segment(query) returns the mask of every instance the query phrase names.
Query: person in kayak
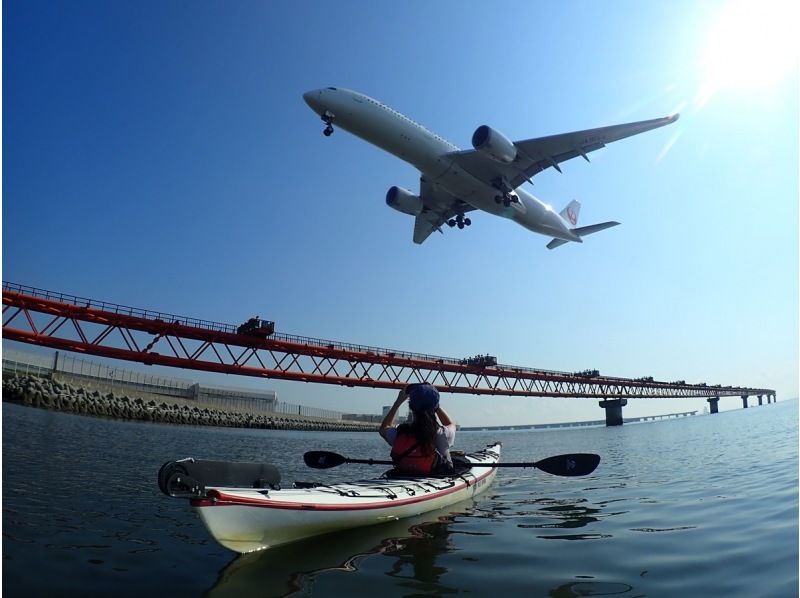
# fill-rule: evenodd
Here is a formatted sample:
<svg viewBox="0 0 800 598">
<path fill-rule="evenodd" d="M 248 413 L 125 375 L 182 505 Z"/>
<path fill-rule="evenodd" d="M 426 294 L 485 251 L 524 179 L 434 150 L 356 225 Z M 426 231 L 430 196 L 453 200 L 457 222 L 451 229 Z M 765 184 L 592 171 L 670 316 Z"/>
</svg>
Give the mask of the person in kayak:
<svg viewBox="0 0 800 598">
<path fill-rule="evenodd" d="M 431 384 L 413 384 L 400 391 L 395 402 L 383 420 L 379 433 L 392 447 L 391 456 L 397 470 L 403 473 L 419 475 L 426 475 L 453 472 L 453 464 L 449 449 L 454 443 L 456 425 L 439 404 L 439 393 Z M 411 424 L 405 423 L 394 428 L 394 421 L 398 411 L 407 399 L 413 416 Z"/>
</svg>

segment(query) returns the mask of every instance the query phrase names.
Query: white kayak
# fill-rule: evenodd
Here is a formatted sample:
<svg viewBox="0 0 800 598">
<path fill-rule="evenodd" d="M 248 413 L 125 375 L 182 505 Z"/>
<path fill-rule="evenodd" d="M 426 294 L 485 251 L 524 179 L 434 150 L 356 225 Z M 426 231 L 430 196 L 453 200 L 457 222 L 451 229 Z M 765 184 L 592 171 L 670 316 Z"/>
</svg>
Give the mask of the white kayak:
<svg viewBox="0 0 800 598">
<path fill-rule="evenodd" d="M 242 553 L 266 549 L 326 533 L 402 519 L 445 507 L 477 495 L 486 490 L 494 478 L 497 469 L 485 466 L 499 463 L 501 446 L 499 442 L 480 451 L 464 455 L 467 462 L 484 466 L 459 470 L 456 474 L 438 477 L 402 477 L 386 476 L 376 479 L 330 484 L 296 484 L 290 488 L 280 488 L 278 472 L 273 467 L 254 464 L 225 464 L 229 466 L 245 466 L 251 468 L 244 478 L 256 480 L 247 487 L 235 487 L 198 481 L 190 476 L 202 477 L 202 471 L 192 471 L 186 464 L 214 463 L 221 468 L 220 462 L 198 462 L 188 460 L 166 463 L 159 474 L 159 484 L 165 493 L 180 498 L 187 498 L 213 537 L 226 548 Z M 206 478 L 227 481 L 245 479 L 240 475 L 224 477 L 217 471 Z"/>
</svg>

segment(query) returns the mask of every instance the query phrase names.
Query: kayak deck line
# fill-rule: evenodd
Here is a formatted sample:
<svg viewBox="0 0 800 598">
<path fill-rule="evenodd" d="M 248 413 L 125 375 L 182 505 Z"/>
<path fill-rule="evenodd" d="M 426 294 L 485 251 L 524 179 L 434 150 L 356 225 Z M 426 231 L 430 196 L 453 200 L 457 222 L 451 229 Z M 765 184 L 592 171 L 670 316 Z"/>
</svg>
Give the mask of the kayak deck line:
<svg viewBox="0 0 800 598">
<path fill-rule="evenodd" d="M 191 506 L 197 508 L 236 506 L 291 510 L 348 511 L 386 508 L 390 504 L 395 506 L 412 504 L 429 500 L 455 492 L 478 484 L 493 474 L 494 470 L 488 468 L 487 472 L 477 477 L 473 480 L 463 479 L 463 486 L 455 482 L 447 488 L 436 491 L 425 490 L 425 494 L 402 499 L 395 496 L 385 495 L 381 496 L 347 495 L 336 494 L 335 496 L 345 498 L 382 498 L 391 500 L 391 503 L 384 502 L 368 502 L 356 504 L 308 504 L 279 501 L 233 493 L 224 489 L 213 488 L 208 490 L 207 498 L 190 499 Z"/>
</svg>

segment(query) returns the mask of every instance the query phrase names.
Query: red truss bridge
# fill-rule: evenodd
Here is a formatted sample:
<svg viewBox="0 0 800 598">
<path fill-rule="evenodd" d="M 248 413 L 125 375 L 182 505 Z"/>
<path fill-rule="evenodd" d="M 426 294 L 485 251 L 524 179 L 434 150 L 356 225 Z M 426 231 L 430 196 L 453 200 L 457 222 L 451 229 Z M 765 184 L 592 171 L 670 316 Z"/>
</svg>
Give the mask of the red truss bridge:
<svg viewBox="0 0 800 598">
<path fill-rule="evenodd" d="M 487 356 L 465 359 L 436 356 L 271 332 L 272 322 L 237 326 L 135 308 L 4 282 L 3 287 L 3 338 L 68 351 L 148 364 L 257 377 L 349 386 L 397 389 L 414 382 L 429 382 L 444 392 L 489 395 L 602 399 L 607 400 L 641 398 L 708 398 L 711 402 L 727 396 L 745 397 L 766 395 L 770 403 L 775 397 L 775 390 L 727 386 L 654 381 L 650 378 L 632 379 L 604 376 L 593 370 L 573 373 L 497 364 L 496 359 Z"/>
</svg>

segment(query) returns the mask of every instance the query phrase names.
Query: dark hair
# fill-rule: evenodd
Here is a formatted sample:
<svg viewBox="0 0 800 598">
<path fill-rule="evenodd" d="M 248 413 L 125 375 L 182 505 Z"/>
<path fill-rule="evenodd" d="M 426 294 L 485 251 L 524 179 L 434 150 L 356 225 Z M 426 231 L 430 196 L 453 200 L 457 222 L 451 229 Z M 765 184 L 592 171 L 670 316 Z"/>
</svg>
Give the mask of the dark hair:
<svg viewBox="0 0 800 598">
<path fill-rule="evenodd" d="M 400 425 L 397 429 L 399 434 L 413 434 L 420 448 L 420 452 L 424 455 L 430 455 L 435 451 L 436 445 L 435 440 L 439 426 L 433 410 L 425 410 L 416 412 L 412 411 L 413 417 L 411 424 L 405 423 Z"/>
</svg>

